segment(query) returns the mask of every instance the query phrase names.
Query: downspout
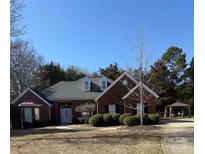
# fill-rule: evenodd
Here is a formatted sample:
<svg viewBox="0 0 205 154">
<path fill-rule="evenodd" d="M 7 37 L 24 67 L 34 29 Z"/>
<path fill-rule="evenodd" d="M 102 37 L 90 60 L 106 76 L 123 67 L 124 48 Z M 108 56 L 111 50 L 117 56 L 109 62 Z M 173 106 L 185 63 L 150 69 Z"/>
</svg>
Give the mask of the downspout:
<svg viewBox="0 0 205 154">
<path fill-rule="evenodd" d="M 98 108 L 98 101 L 96 101 L 97 103 L 97 115 L 99 113 Z"/>
</svg>

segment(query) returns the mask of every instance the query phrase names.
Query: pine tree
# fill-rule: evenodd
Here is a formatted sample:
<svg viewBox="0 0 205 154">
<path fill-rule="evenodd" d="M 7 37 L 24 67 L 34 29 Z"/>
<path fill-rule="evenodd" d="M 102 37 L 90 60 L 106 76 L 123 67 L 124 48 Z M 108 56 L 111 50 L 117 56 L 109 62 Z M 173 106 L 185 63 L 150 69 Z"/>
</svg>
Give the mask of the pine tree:
<svg viewBox="0 0 205 154">
<path fill-rule="evenodd" d="M 100 74 L 105 76 L 113 80 L 115 80 L 124 72 L 118 67 L 117 63 L 113 63 L 115 64 L 111 64 L 107 67 L 103 69 L 104 68 L 99 68 L 99 70 Z"/>
<path fill-rule="evenodd" d="M 38 74 L 37 74 L 39 82 L 38 81 L 38 85 L 37 88 L 39 89 L 43 89 L 56 83 L 60 81 L 65 80 L 65 71 L 61 68 L 60 64 L 56 64 L 51 61 L 50 64 L 47 64 L 40 66 L 40 70 Z"/>
</svg>

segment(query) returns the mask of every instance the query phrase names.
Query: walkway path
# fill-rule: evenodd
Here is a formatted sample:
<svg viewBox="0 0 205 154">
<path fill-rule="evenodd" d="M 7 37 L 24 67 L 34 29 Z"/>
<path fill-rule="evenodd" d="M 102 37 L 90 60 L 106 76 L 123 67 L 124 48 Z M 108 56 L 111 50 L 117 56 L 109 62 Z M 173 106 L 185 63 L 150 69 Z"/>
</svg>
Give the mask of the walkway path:
<svg viewBox="0 0 205 154">
<path fill-rule="evenodd" d="M 164 154 L 174 154 L 178 153 L 183 154 L 193 154 L 194 152 L 194 124 L 193 119 L 189 120 L 165 120 L 161 122 L 165 124 L 163 124 L 161 125 L 162 129 L 161 148 Z"/>
</svg>

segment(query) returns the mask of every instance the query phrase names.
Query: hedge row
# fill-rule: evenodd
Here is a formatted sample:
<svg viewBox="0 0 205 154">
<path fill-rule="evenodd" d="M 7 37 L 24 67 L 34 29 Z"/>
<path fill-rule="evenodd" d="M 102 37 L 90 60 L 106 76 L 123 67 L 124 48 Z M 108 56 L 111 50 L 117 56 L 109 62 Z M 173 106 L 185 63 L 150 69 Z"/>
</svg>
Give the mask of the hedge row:
<svg viewBox="0 0 205 154">
<path fill-rule="evenodd" d="M 139 125 L 141 120 L 141 116 L 139 115 L 134 115 L 131 113 L 126 113 L 121 115 L 117 113 L 115 114 L 97 114 L 93 116 L 89 119 L 89 123 L 90 125 L 98 127 L 99 126 L 110 126 L 122 124 L 129 126 Z M 148 124 L 158 124 L 159 122 L 159 116 L 156 114 L 144 114 L 143 119 L 143 124 L 147 125 Z"/>
<path fill-rule="evenodd" d="M 119 125 L 119 120 L 120 114 L 116 113 L 114 114 L 97 114 L 93 116 L 89 119 L 89 124 L 93 125 L 91 126 L 97 126 L 95 127 L 102 126 L 108 126 Z"/>
</svg>

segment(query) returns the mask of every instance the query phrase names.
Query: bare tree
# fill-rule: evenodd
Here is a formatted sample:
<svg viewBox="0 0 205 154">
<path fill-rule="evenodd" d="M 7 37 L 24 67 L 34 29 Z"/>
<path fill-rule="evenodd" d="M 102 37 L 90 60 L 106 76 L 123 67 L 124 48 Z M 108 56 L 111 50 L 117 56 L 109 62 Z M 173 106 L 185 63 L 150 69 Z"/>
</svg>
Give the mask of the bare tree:
<svg viewBox="0 0 205 154">
<path fill-rule="evenodd" d="M 92 114 L 96 109 L 95 108 L 95 104 L 89 103 L 85 103 L 87 104 L 84 104 L 77 106 L 75 110 L 77 111 L 75 112 L 82 112 L 80 113 L 85 112 L 89 112 L 90 115 L 92 115 Z"/>
<path fill-rule="evenodd" d="M 30 45 L 29 41 L 25 41 L 18 39 L 14 41 L 11 41 L 10 50 L 11 51 L 10 56 L 10 83 L 11 99 L 15 98 L 15 97 L 28 87 L 33 87 L 35 83 L 36 78 L 37 79 L 35 75 L 37 72 L 39 68 L 39 67 L 43 62 L 43 58 L 36 53 L 34 48 Z"/>
<path fill-rule="evenodd" d="M 140 35 L 140 38 L 138 43 L 136 40 L 132 40 L 128 39 L 129 41 L 130 47 L 135 60 L 135 71 L 136 71 L 134 75 L 132 74 L 135 79 L 140 82 L 135 86 L 138 86 L 132 94 L 130 95 L 128 100 L 122 99 L 122 102 L 126 107 L 137 110 L 137 105 L 140 101 L 141 115 L 141 125 L 143 125 L 144 103 L 145 102 L 149 101 L 151 98 L 149 94 L 146 89 L 147 88 L 146 83 L 148 83 L 151 77 L 149 70 L 150 66 L 150 60 L 151 56 L 145 57 L 145 49 L 144 36 L 143 31 Z M 129 84 L 125 83 L 123 83 L 126 87 L 129 92 L 133 87 L 129 86 Z M 133 101 L 137 103 L 132 103 Z M 129 71 L 130 73 L 133 71 Z"/>
<path fill-rule="evenodd" d="M 25 6 L 24 1 L 22 0 L 10 0 L 10 36 L 12 37 L 16 37 L 21 35 L 25 33 L 25 25 L 22 24 L 23 14 L 23 10 Z"/>
</svg>

